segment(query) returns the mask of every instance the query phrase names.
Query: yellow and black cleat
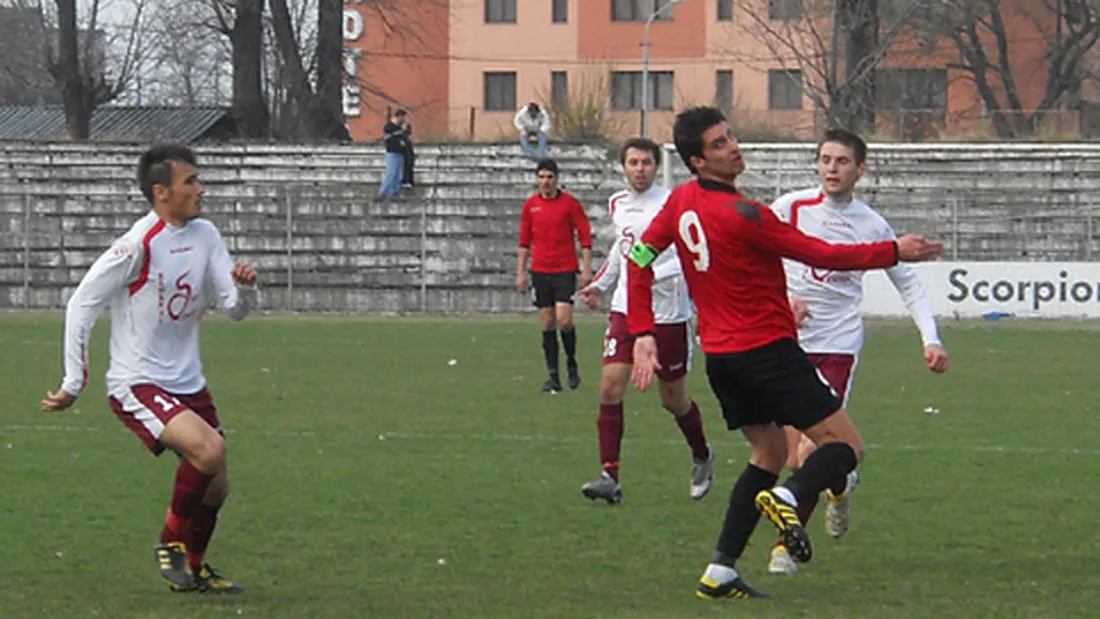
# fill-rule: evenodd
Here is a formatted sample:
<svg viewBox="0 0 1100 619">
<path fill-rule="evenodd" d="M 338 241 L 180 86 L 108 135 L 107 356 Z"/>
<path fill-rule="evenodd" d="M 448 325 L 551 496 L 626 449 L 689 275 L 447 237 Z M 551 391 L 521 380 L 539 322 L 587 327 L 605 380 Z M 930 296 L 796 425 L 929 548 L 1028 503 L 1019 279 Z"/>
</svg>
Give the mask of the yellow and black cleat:
<svg viewBox="0 0 1100 619">
<path fill-rule="evenodd" d="M 195 579 L 197 590 L 201 593 L 213 593 L 234 594 L 243 593 L 245 589 L 231 580 L 221 575 L 208 564 L 204 564 L 201 570 L 195 575 Z"/>
<path fill-rule="evenodd" d="M 779 531 L 781 541 L 792 558 L 799 563 L 806 563 L 812 559 L 812 548 L 810 539 L 800 520 L 795 506 L 788 503 L 777 496 L 770 490 L 762 490 L 755 496 L 755 504 L 764 516 L 768 518 Z"/>
<path fill-rule="evenodd" d="M 700 579 L 696 593 L 697 597 L 704 599 L 733 598 L 739 599 L 760 598 L 767 598 L 768 596 L 752 587 L 739 577 L 727 583 L 719 583 L 705 576 Z"/>
<path fill-rule="evenodd" d="M 186 545 L 181 542 L 171 542 L 169 543 L 158 543 L 155 547 L 155 555 L 161 575 L 167 582 L 170 589 L 177 592 L 185 592 L 197 590 L 194 576 L 187 562 L 187 552 Z"/>
</svg>

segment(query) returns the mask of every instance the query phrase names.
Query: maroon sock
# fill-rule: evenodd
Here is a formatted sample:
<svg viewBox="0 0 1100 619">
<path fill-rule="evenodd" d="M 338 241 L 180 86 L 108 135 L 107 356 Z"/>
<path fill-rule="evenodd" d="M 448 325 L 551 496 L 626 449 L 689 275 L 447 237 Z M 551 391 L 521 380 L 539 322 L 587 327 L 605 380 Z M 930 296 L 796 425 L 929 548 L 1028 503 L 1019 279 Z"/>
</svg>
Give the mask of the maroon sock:
<svg viewBox="0 0 1100 619">
<path fill-rule="evenodd" d="M 846 474 L 839 478 L 839 481 L 834 483 L 830 485 L 829 489 L 831 493 L 835 496 L 839 496 L 843 494 L 847 488 L 848 482 L 848 475 Z"/>
<path fill-rule="evenodd" d="M 691 400 L 691 407 L 686 415 L 680 416 L 674 416 L 676 422 L 692 450 L 693 459 L 704 460 L 710 457 L 709 449 L 703 427 L 700 411 L 696 403 Z"/>
<path fill-rule="evenodd" d="M 201 472 L 186 460 L 182 460 L 177 470 L 171 504 L 160 540 L 163 543 L 182 541 L 186 534 L 189 523 L 198 508 L 205 493 L 211 481 L 215 475 Z"/>
<path fill-rule="evenodd" d="M 618 477 L 621 442 L 624 430 L 623 404 L 621 403 L 610 405 L 601 404 L 597 423 L 599 440 L 600 460 L 605 471 L 617 481 Z"/>
<path fill-rule="evenodd" d="M 819 500 L 818 494 L 799 502 L 797 509 L 798 515 L 804 527 L 805 526 L 814 512 Z"/>
<path fill-rule="evenodd" d="M 188 560 L 194 573 L 199 573 L 204 563 L 204 555 L 217 523 L 217 517 L 221 506 L 211 506 L 200 504 L 191 519 L 189 527 L 189 536 L 187 540 L 188 553 Z"/>
</svg>

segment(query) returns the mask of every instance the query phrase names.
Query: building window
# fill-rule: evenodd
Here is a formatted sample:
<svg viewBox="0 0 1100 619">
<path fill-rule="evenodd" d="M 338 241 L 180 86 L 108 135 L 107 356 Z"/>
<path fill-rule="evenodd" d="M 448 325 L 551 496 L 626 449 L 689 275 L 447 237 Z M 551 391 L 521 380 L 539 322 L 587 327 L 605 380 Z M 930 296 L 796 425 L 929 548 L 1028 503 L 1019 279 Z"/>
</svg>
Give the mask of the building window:
<svg viewBox="0 0 1100 619">
<path fill-rule="evenodd" d="M 569 0 L 552 0 L 552 23 L 568 23 L 568 10 Z"/>
<path fill-rule="evenodd" d="M 484 111 L 514 111 L 516 107 L 516 72 L 485 72 L 484 77 Z"/>
<path fill-rule="evenodd" d="M 733 0 L 717 0 L 717 21 L 732 21 L 733 17 Z"/>
<path fill-rule="evenodd" d="M 803 0 L 768 0 L 769 6 L 769 18 L 776 20 L 790 20 L 802 17 L 804 12 Z"/>
<path fill-rule="evenodd" d="M 517 23 L 517 0 L 485 0 L 485 23 Z"/>
<path fill-rule="evenodd" d="M 728 111 L 733 108 L 733 72 L 730 70 L 718 70 L 715 74 L 715 89 L 714 106 L 721 110 Z"/>
<path fill-rule="evenodd" d="M 793 70 L 770 70 L 768 74 L 769 79 L 768 92 L 769 110 L 801 110 L 803 105 L 803 77 L 801 71 Z"/>
<path fill-rule="evenodd" d="M 644 22 L 661 7 L 665 4 L 668 0 L 612 0 L 611 7 L 612 13 L 611 17 L 612 21 L 625 22 Z M 672 21 L 674 8 L 670 7 L 662 11 L 655 21 Z"/>
<path fill-rule="evenodd" d="M 881 111 L 904 110 L 921 111 L 942 111 L 947 109 L 947 72 L 943 69 L 892 69 L 877 71 L 875 77 L 875 88 L 876 110 Z"/>
<path fill-rule="evenodd" d="M 642 79 L 643 73 L 638 71 L 612 72 L 611 79 L 611 102 L 613 110 L 636 110 L 642 108 Z M 649 72 L 649 97 L 648 109 L 673 110 L 674 86 L 674 73 L 670 71 Z"/>
<path fill-rule="evenodd" d="M 568 105 L 568 74 L 564 71 L 553 71 L 551 74 L 551 104 L 554 109 L 565 109 Z"/>
</svg>

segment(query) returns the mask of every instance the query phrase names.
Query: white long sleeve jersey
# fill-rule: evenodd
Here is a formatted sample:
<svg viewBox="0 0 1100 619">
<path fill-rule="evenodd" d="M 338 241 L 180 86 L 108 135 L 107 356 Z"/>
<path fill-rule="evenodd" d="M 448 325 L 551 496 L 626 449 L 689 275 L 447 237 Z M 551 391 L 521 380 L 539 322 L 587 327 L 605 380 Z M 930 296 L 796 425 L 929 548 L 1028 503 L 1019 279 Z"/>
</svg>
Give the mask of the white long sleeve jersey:
<svg viewBox="0 0 1100 619">
<path fill-rule="evenodd" d="M 243 319 L 259 301 L 256 288 L 238 288 L 231 277 L 233 264 L 219 231 L 208 219 L 194 219 L 182 227 L 172 226 L 151 212 L 137 222 L 94 262 L 67 303 L 64 346 L 64 378 L 60 388 L 76 397 L 87 383 L 87 351 L 89 336 L 99 314 L 109 304 L 111 311 L 110 340 L 110 363 L 106 378 L 109 394 L 137 383 L 152 383 L 169 392 L 185 394 L 199 392 L 205 385 L 199 353 L 199 321 L 213 300 L 235 320 Z"/>
<path fill-rule="evenodd" d="M 605 291 L 614 285 L 615 289 L 612 297 L 611 311 L 626 314 L 628 284 L 626 274 L 625 261 L 636 240 L 640 238 L 665 203 L 671 191 L 663 187 L 655 185 L 639 195 L 626 189 L 613 195 L 609 198 L 609 209 L 615 226 L 616 236 L 605 262 L 593 280 L 599 290 Z M 653 310 L 657 324 L 675 324 L 689 321 L 692 316 L 692 306 L 675 247 L 668 247 L 654 262 Z"/>
<path fill-rule="evenodd" d="M 799 341 L 804 350 L 811 353 L 837 353 L 858 354 L 863 344 L 864 330 L 861 309 L 864 271 L 835 271 L 810 267 L 794 260 L 784 259 L 788 290 L 791 297 L 803 299 L 807 304 L 811 314 L 799 331 Z M 861 243 L 896 239 L 896 235 L 886 220 L 866 203 L 856 200 L 846 203 L 836 203 L 824 194 L 820 187 L 785 194 L 773 203 L 772 209 L 780 219 L 793 225 L 806 234 L 834 243 Z M 888 277 L 903 299 L 920 333 L 923 345 L 940 344 L 932 307 L 924 287 L 914 270 L 903 262 L 885 271 Z"/>
</svg>

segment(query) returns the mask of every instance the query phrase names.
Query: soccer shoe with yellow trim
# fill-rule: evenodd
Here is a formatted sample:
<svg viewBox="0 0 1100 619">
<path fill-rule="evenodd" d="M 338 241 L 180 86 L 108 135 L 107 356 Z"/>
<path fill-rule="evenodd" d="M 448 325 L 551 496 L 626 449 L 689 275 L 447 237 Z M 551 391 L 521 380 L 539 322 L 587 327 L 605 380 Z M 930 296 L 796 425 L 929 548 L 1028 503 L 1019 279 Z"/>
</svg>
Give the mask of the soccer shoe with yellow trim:
<svg viewBox="0 0 1100 619">
<path fill-rule="evenodd" d="M 704 575 L 700 580 L 696 593 L 697 597 L 704 599 L 735 598 L 739 599 L 760 598 L 770 597 L 757 590 L 743 580 L 739 576 L 728 582 L 720 583 Z"/>
<path fill-rule="evenodd" d="M 798 572 L 798 565 L 790 555 L 787 550 L 783 545 L 776 545 L 772 550 L 768 570 L 770 574 L 790 575 Z"/>
<path fill-rule="evenodd" d="M 158 543 L 155 547 L 155 557 L 158 563 L 161 575 L 168 583 L 169 588 L 178 592 L 192 591 L 196 589 L 196 581 L 187 561 L 186 546 L 183 542 L 170 542 L 168 543 Z"/>
<path fill-rule="evenodd" d="M 828 534 L 834 538 L 839 538 L 849 529 L 851 518 L 851 496 L 852 492 L 858 484 L 859 478 L 857 471 L 853 470 L 847 475 L 847 484 L 843 493 L 839 495 L 834 495 L 831 490 L 827 490 L 827 503 L 825 527 Z"/>
<path fill-rule="evenodd" d="M 770 520 L 779 532 L 781 542 L 793 559 L 798 562 L 805 563 L 812 559 L 812 548 L 809 537 L 801 523 L 794 505 L 788 503 L 778 496 L 771 490 L 767 489 L 759 492 L 755 498 L 755 504 L 762 514 Z"/>
<path fill-rule="evenodd" d="M 620 484 L 607 472 L 603 471 L 598 479 L 585 483 L 582 487 L 582 494 L 590 500 L 603 499 L 609 504 L 614 505 L 622 502 L 623 498 L 623 492 Z"/>
<path fill-rule="evenodd" d="M 235 594 L 244 592 L 244 588 L 238 585 L 231 580 L 220 574 L 208 564 L 204 564 L 201 570 L 195 576 L 195 580 L 198 591 L 202 593 L 214 593 Z"/>
<path fill-rule="evenodd" d="M 704 460 L 695 460 L 693 457 L 693 463 L 691 472 L 690 495 L 693 500 L 701 500 L 705 498 L 709 492 L 713 483 L 715 454 L 713 449 L 708 445 L 709 456 Z"/>
</svg>

